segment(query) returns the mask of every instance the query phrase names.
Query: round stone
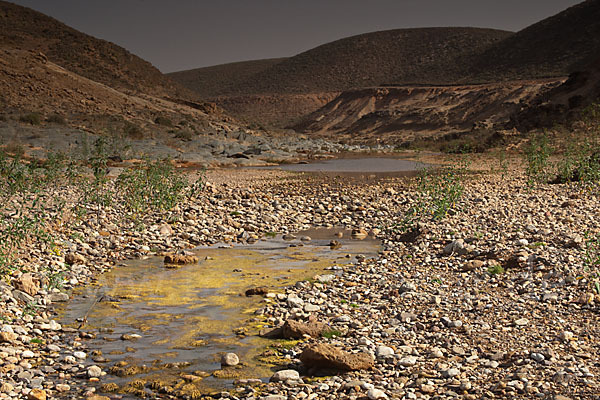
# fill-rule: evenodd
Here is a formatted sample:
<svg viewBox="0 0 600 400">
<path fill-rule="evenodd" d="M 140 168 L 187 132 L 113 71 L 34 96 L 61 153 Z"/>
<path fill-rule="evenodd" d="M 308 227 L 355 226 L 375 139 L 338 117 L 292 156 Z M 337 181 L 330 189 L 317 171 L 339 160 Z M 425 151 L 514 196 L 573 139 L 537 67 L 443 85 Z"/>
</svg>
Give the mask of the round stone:
<svg viewBox="0 0 600 400">
<path fill-rule="evenodd" d="M 234 353 L 227 353 L 221 356 L 221 365 L 224 366 L 233 366 L 238 365 L 240 361 L 238 356 Z"/>
</svg>

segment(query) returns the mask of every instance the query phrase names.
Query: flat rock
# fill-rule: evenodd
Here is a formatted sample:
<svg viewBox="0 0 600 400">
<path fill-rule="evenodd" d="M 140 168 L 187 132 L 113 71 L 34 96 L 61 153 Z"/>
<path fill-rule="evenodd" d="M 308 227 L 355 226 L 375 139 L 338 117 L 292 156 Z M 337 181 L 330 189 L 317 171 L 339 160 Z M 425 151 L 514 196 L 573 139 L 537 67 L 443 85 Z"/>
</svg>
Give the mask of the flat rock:
<svg viewBox="0 0 600 400">
<path fill-rule="evenodd" d="M 374 359 L 369 353 L 350 353 L 332 345 L 322 343 L 310 345 L 305 349 L 300 356 L 300 360 L 308 367 L 318 370 L 329 370 L 344 371 L 363 370 L 370 369 L 374 364 Z"/>
</svg>

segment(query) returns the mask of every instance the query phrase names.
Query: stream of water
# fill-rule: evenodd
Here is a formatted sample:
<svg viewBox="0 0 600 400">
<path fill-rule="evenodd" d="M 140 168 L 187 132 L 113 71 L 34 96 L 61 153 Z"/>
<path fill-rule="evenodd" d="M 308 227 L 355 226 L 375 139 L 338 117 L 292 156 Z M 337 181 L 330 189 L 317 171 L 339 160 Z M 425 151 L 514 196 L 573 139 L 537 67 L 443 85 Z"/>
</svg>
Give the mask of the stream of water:
<svg viewBox="0 0 600 400">
<path fill-rule="evenodd" d="M 268 300 L 260 296 L 247 297 L 242 294 L 249 288 L 263 286 L 274 292 L 280 292 L 285 287 L 319 274 L 335 272 L 335 267 L 353 262 L 358 254 L 374 258 L 379 250 L 379 242 L 371 238 L 354 240 L 347 231 L 341 239 L 333 234 L 342 231 L 321 229 L 297 234 L 311 236 L 312 240 L 306 244 L 298 240 L 286 241 L 279 236 L 248 245 L 225 248 L 202 248 L 194 251 L 201 261 L 197 264 L 171 269 L 166 268 L 158 257 L 132 261 L 100 276 L 95 285 L 84 287 L 62 311 L 61 323 L 78 328 L 83 317 L 88 316 L 83 330 L 95 333 L 97 337 L 87 342 L 91 350 L 97 350 L 96 361 L 106 358 L 103 368 L 108 369 L 112 366 L 124 366 L 116 372 L 127 376 L 108 376 L 102 379 L 104 383 L 113 382 L 121 386 L 134 379 L 149 381 L 158 374 L 163 378 L 169 374 L 174 380 L 184 372 L 206 377 L 197 386 L 207 390 L 232 386 L 233 377 L 219 379 L 208 374 L 220 369 L 220 354 L 234 351 L 240 358 L 242 366 L 236 370 L 236 377 L 259 378 L 268 379 L 272 373 L 271 367 L 257 362 L 256 357 L 270 342 L 253 334 L 240 337 L 238 329 L 257 329 L 261 327 L 261 317 L 254 314 Z M 334 238 L 343 244 L 340 249 L 331 249 L 329 243 Z"/>
</svg>

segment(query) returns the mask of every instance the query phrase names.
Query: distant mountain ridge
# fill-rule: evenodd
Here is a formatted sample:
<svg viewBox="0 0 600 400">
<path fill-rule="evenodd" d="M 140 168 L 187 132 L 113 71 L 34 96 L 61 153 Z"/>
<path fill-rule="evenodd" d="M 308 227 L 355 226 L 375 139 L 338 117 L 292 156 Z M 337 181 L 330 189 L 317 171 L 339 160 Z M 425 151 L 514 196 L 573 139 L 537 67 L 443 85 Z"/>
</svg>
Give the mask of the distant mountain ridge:
<svg viewBox="0 0 600 400">
<path fill-rule="evenodd" d="M 193 70 L 199 78 L 195 80 L 190 77 L 192 71 L 173 73 L 167 75 L 199 93 L 220 96 L 285 93 L 289 94 L 331 92 L 360 87 L 377 86 L 386 83 L 443 83 L 447 81 L 460 79 L 465 68 L 464 61 L 476 53 L 509 36 L 511 32 L 493 29 L 473 28 L 417 28 L 389 30 L 362 34 L 327 43 L 279 62 L 267 63 L 262 59 L 249 63 L 240 63 L 237 67 L 261 65 L 255 73 L 248 73 L 244 79 L 237 78 L 219 88 L 211 88 L 208 92 L 203 86 L 201 76 L 210 72 L 214 74 L 217 70 L 228 71 L 236 65 L 230 64 Z"/>
</svg>

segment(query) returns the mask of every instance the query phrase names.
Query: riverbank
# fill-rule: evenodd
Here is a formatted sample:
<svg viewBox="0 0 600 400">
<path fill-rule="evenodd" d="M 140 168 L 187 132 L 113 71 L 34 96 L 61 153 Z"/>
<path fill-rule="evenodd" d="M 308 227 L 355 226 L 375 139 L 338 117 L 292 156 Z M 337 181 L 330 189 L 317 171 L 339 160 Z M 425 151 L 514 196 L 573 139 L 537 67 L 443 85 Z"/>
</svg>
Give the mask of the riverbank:
<svg viewBox="0 0 600 400">
<path fill-rule="evenodd" d="M 306 318 L 295 310 L 300 302 L 287 302 L 289 295 L 313 306 L 308 314 L 341 334 L 302 341 L 288 352 L 290 364 L 281 368 L 308 372 L 298 358 L 304 348 L 312 342 L 329 343 L 343 350 L 371 354 L 375 361 L 372 369 L 319 378 L 240 386 L 232 392 L 215 397 L 286 399 L 391 398 L 562 398 L 593 398 L 598 392 L 598 319 L 594 269 L 586 260 L 593 249 L 598 230 L 598 195 L 569 184 L 528 186 L 520 171 L 510 169 L 501 172 L 470 175 L 464 182 L 464 193 L 443 220 L 422 221 L 421 234 L 408 242 L 398 229 L 406 212 L 416 200 L 418 188 L 409 180 L 391 177 L 370 181 L 348 181 L 333 177 L 286 173 L 281 171 L 209 170 L 204 190 L 195 202 L 178 205 L 169 212 L 146 216 L 147 228 L 139 231 L 123 225 L 117 209 L 105 208 L 94 217 L 73 222 L 54 231 L 61 246 L 56 252 L 31 252 L 26 259 L 32 278 L 15 276 L 10 285 L 2 284 L 0 364 L 2 383 L 0 398 L 80 397 L 93 394 L 106 371 L 102 364 L 92 363 L 93 349 L 87 347 L 87 334 L 60 327 L 52 313 L 52 302 L 67 301 L 70 287 L 92 284 L 96 275 L 126 259 L 223 242 L 232 243 L 258 239 L 267 232 L 293 233 L 315 226 L 343 226 L 375 233 L 385 247 L 377 260 L 357 260 L 330 283 L 306 282 L 287 288 L 286 297 L 276 298 L 262 309 L 272 327 L 292 317 Z M 35 282 L 44 265 L 64 272 L 52 291 Z"/>
</svg>

